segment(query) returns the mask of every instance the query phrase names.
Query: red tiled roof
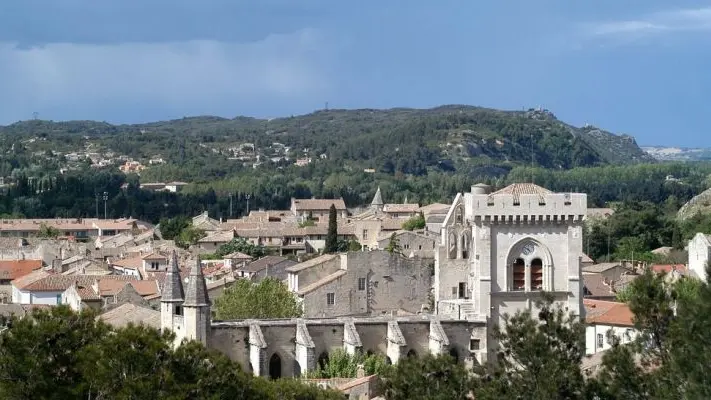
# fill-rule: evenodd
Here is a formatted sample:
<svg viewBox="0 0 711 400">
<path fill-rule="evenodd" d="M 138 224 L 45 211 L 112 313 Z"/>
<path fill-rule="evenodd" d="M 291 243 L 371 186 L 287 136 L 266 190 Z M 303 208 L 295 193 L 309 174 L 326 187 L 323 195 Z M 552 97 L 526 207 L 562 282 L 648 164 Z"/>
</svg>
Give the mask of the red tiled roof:
<svg viewBox="0 0 711 400">
<path fill-rule="evenodd" d="M 584 299 L 583 301 L 586 313 L 586 323 L 591 324 L 598 324 L 624 326 L 634 327 L 633 318 L 633 314 L 627 304 L 616 302 L 597 300 Z"/>
<path fill-rule="evenodd" d="M 540 197 L 553 193 L 551 191 L 540 186 L 536 185 L 532 183 L 515 183 L 506 187 L 495 192 L 490 194 L 490 196 L 507 195 L 512 195 L 515 203 L 520 201 L 520 195 L 537 195 Z"/>
<path fill-rule="evenodd" d="M 24 276 L 38 269 L 42 268 L 42 260 L 0 260 L 0 279 L 5 280 L 13 280 Z"/>
<path fill-rule="evenodd" d="M 50 274 L 41 278 L 25 284 L 21 286 L 17 284 L 18 280 L 12 282 L 18 289 L 30 291 L 63 291 L 67 289 L 72 285 L 76 283 L 81 286 L 89 287 L 97 280 L 100 282 L 106 280 L 128 281 L 135 280 L 135 277 L 123 275 L 107 275 L 103 276 L 87 275 L 71 275 Z"/>
<path fill-rule="evenodd" d="M 683 274 L 687 272 L 687 267 L 683 264 L 657 264 L 651 266 L 651 270 L 656 273 L 669 273 L 673 271 L 677 271 Z"/>
<path fill-rule="evenodd" d="M 142 280 L 138 281 L 133 281 L 128 284 L 133 286 L 137 293 L 142 296 L 150 296 L 158 294 L 158 286 L 157 281 L 153 280 Z"/>
</svg>

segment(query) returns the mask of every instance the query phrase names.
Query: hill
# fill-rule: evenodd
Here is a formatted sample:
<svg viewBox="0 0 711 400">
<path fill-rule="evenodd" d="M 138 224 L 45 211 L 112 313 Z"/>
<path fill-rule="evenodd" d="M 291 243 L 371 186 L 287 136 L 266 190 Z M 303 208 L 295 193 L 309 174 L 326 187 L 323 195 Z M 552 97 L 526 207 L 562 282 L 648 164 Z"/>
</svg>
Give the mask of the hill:
<svg viewBox="0 0 711 400">
<path fill-rule="evenodd" d="M 711 148 L 690 148 L 676 147 L 654 146 L 643 146 L 642 150 L 646 152 L 656 159 L 663 161 L 706 161 L 711 160 Z"/>
<path fill-rule="evenodd" d="M 191 171 L 183 179 L 195 179 L 229 175 L 242 168 L 260 165 L 291 166 L 297 158 L 309 158 L 327 165 L 360 169 L 373 169 L 386 174 L 425 175 L 431 170 L 455 171 L 467 174 L 499 174 L 516 166 L 533 164 L 540 167 L 555 169 L 567 169 L 580 166 L 618 165 L 654 161 L 653 157 L 641 150 L 631 136 L 619 136 L 591 126 L 578 128 L 560 121 L 548 110 L 504 111 L 468 106 L 450 105 L 429 109 L 397 109 L 322 110 L 306 115 L 268 120 L 245 117 L 231 119 L 205 116 L 141 124 L 119 125 L 90 121 L 53 122 L 49 121 L 24 121 L 0 128 L 0 136 L 6 150 L 19 144 L 32 153 L 51 152 L 55 154 L 84 153 L 124 155 L 143 162 L 151 158 L 162 158 L 169 165 L 190 166 Z"/>
</svg>

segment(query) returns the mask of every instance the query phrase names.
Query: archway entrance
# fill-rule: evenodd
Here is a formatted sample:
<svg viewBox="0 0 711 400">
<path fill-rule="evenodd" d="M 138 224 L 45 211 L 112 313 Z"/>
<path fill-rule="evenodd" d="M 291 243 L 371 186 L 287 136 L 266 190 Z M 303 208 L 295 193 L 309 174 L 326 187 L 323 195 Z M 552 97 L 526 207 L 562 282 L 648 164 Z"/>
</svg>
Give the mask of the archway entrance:
<svg viewBox="0 0 711 400">
<path fill-rule="evenodd" d="M 415 350 L 411 349 L 407 352 L 407 355 L 406 355 L 408 358 L 413 357 L 417 357 L 417 354 Z"/>
<path fill-rule="evenodd" d="M 459 362 L 458 352 L 457 352 L 456 348 L 450 348 L 448 355 L 454 358 L 455 362 Z"/>
<path fill-rule="evenodd" d="M 274 353 L 271 357 L 269 361 L 269 375 L 271 379 L 277 379 L 281 377 L 281 357 L 276 353 Z"/>
<path fill-rule="evenodd" d="M 328 352 L 322 352 L 319 356 L 317 360 L 317 366 L 321 368 L 321 369 L 325 369 L 327 367 L 329 360 L 329 356 Z"/>
</svg>

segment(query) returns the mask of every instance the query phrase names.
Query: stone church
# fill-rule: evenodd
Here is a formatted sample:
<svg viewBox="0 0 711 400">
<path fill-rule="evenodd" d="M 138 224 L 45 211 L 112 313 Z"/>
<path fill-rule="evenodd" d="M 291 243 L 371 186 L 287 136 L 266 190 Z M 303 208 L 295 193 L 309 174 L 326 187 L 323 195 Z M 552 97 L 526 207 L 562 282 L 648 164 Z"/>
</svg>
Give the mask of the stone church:
<svg viewBox="0 0 711 400">
<path fill-rule="evenodd" d="M 534 311 L 535 303 L 544 291 L 550 294 L 569 311 L 577 315 L 583 314 L 581 268 L 583 219 L 587 209 L 587 195 L 574 193 L 555 193 L 531 183 L 516 183 L 492 193 L 487 185 L 479 184 L 472 186 L 470 193 L 461 193 L 457 195 L 442 225 L 440 244 L 435 254 L 435 274 L 434 293 L 438 316 L 445 318 L 485 321 L 490 339 L 494 325 L 503 323 L 502 316 L 524 310 Z M 493 351 L 496 345 L 492 340 L 488 340 L 489 351 Z"/>
<path fill-rule="evenodd" d="M 281 377 L 300 376 L 328 358 L 328 353 L 340 348 L 352 354 L 357 351 L 380 354 L 393 364 L 403 357 L 427 353 L 449 354 L 467 365 L 483 363 L 496 345 L 491 338 L 493 326 L 501 321 L 503 315 L 534 308 L 534 304 L 544 291 L 552 294 L 571 311 L 579 315 L 583 312 L 580 261 L 582 250 L 582 222 L 588 202 L 585 194 L 557 194 L 532 184 L 514 184 L 491 194 L 488 186 L 479 184 L 472 187 L 471 193 L 458 193 L 442 225 L 441 239 L 435 251 L 434 286 L 435 313 L 409 316 L 388 316 L 368 317 L 346 316 L 336 318 L 212 321 L 211 304 L 199 261 L 191 270 L 184 288 L 175 255 L 166 274 L 161 298 L 161 328 L 176 333 L 176 344 L 185 339 L 197 340 L 239 362 L 244 369 L 260 376 Z"/>
</svg>

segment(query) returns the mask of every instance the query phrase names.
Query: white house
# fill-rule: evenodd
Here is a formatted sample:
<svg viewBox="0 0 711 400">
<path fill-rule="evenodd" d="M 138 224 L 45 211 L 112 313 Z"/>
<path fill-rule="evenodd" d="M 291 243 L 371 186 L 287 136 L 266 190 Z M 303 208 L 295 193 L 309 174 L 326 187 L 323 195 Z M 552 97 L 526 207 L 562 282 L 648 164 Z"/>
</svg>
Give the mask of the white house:
<svg viewBox="0 0 711 400">
<path fill-rule="evenodd" d="M 591 300 L 585 299 L 584 303 L 586 315 L 586 354 L 590 355 L 607 350 L 612 347 L 613 340 L 612 334 L 623 344 L 629 343 L 635 340 L 639 333 L 634 327 L 633 319 L 633 315 L 628 306 L 623 303 L 599 300 Z"/>
<path fill-rule="evenodd" d="M 706 273 L 706 266 L 709 261 L 711 252 L 711 235 L 707 235 L 702 233 L 697 233 L 690 241 L 688 247 L 688 269 L 694 273 L 698 277 L 703 280 L 707 280 Z"/>
</svg>

